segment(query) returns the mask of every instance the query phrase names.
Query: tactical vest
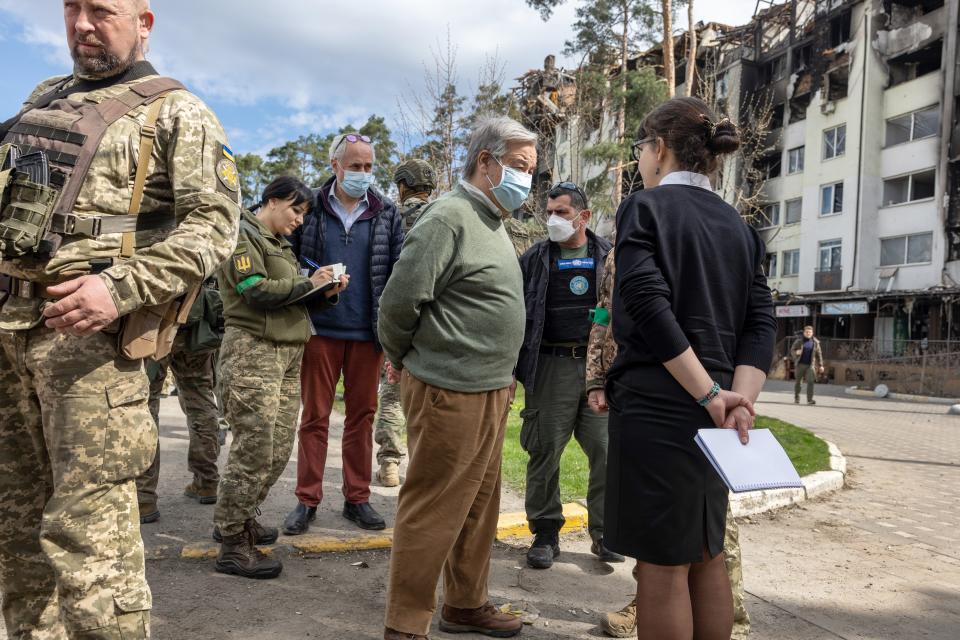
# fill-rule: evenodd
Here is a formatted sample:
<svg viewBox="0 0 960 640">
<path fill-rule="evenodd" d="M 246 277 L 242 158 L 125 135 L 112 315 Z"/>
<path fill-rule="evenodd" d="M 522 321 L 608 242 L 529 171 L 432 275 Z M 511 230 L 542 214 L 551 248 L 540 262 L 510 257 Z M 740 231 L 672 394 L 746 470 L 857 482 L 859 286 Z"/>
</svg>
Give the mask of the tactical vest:
<svg viewBox="0 0 960 640">
<path fill-rule="evenodd" d="M 596 276 L 596 265 L 593 256 L 593 242 L 588 242 L 588 258 L 561 259 L 558 247 L 551 242 L 549 253 L 550 266 L 546 298 L 545 323 L 542 341 L 545 343 L 587 345 L 591 325 L 589 315 L 591 310 L 595 308 L 597 303 Z"/>
<path fill-rule="evenodd" d="M 402 223 L 404 232 L 407 233 L 411 230 L 416 222 L 419 218 L 423 208 L 428 204 L 424 202 L 419 202 L 403 209 L 401 213 Z"/>
<path fill-rule="evenodd" d="M 69 97 L 57 98 L 64 82 L 22 112 L 8 130 L 2 142 L 6 153 L 14 153 L 6 144 L 15 147 L 21 157 L 39 151 L 44 152 L 50 169 L 49 185 L 36 184 L 18 172 L 0 172 L 0 188 L 4 188 L 3 207 L 0 211 L 0 260 L 28 256 L 41 260 L 48 259 L 55 254 L 65 236 L 79 235 L 93 238 L 112 233 L 124 233 L 119 257 L 130 257 L 134 251 L 134 232 L 171 227 L 175 224 L 174 216 L 152 216 L 148 219 L 138 220 L 148 166 L 156 135 L 155 125 L 164 100 L 170 92 L 185 88 L 177 80 L 159 77 L 133 85 L 125 93 L 98 103 L 87 101 L 71 101 Z M 108 128 L 126 114 L 148 104 L 147 120 L 141 129 L 140 158 L 128 215 L 76 216 L 73 211 L 85 179 Z"/>
</svg>

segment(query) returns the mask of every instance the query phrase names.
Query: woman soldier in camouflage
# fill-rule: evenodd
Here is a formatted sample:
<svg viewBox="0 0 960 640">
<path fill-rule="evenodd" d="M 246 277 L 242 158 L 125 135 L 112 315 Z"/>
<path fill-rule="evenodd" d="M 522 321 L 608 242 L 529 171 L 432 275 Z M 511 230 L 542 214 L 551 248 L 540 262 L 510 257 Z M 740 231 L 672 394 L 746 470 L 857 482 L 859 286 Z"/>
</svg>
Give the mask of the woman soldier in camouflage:
<svg viewBox="0 0 960 640">
<path fill-rule="evenodd" d="M 322 305 L 336 304 L 338 294 L 347 286 L 348 276 L 342 275 L 339 282 L 315 297 L 311 292 L 333 282 L 333 268 L 324 266 L 308 277 L 301 274 L 297 259 L 285 237 L 301 225 L 314 200 L 310 188 L 294 178 L 280 177 L 266 187 L 260 206 L 242 214 L 238 245 L 231 259 L 220 268 L 218 278 L 223 301 L 226 330 L 221 349 L 219 366 L 225 394 L 226 416 L 234 435 L 225 472 L 220 483 L 213 538 L 222 544 L 215 567 L 220 572 L 254 578 L 272 578 L 281 574 L 283 564 L 262 554 L 254 545 L 275 543 L 279 530 L 262 526 L 254 519 L 259 506 L 282 473 L 291 454 L 300 404 L 300 369 L 304 346 L 312 334 L 305 298 Z"/>
</svg>

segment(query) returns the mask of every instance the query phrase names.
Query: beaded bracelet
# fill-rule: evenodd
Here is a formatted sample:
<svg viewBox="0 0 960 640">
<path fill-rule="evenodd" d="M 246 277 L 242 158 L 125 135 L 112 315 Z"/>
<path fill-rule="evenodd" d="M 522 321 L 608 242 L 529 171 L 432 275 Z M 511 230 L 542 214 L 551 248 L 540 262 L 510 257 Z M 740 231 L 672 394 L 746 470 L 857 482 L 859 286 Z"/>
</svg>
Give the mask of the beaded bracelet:
<svg viewBox="0 0 960 640">
<path fill-rule="evenodd" d="M 697 404 L 702 407 L 706 407 L 710 402 L 718 396 L 721 390 L 720 385 L 715 381 L 712 387 L 704 397 L 697 401 Z"/>
</svg>

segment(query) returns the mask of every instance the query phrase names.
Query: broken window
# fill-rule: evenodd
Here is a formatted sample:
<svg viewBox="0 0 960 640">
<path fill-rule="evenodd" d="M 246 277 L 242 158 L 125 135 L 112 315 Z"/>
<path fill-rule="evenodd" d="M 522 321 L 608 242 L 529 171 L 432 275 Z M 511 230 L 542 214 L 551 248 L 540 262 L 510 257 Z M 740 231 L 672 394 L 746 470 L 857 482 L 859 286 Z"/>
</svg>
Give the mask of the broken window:
<svg viewBox="0 0 960 640">
<path fill-rule="evenodd" d="M 848 94 L 849 68 L 849 64 L 845 64 L 829 71 L 825 77 L 827 101 L 832 101 L 846 98 Z"/>
<path fill-rule="evenodd" d="M 939 104 L 931 107 L 888 120 L 886 124 L 886 146 L 891 146 L 910 141 L 938 135 L 940 126 Z"/>
<path fill-rule="evenodd" d="M 790 123 L 799 122 L 805 120 L 807 116 L 807 109 L 810 104 L 812 95 L 808 92 L 790 100 Z"/>
<path fill-rule="evenodd" d="M 780 128 L 784 125 L 784 104 L 781 103 L 772 107 L 769 128 L 773 130 Z"/>
<path fill-rule="evenodd" d="M 793 174 L 802 172 L 804 169 L 804 159 L 805 147 L 801 146 L 788 151 L 788 174 Z"/>
<path fill-rule="evenodd" d="M 833 128 L 825 130 L 823 136 L 823 156 L 824 160 L 835 158 L 845 154 L 845 144 L 846 126 L 844 124 Z"/>
<path fill-rule="evenodd" d="M 780 219 L 780 207 L 779 203 L 769 203 L 761 207 L 755 218 L 755 228 L 760 229 L 766 229 L 778 226 Z"/>
<path fill-rule="evenodd" d="M 837 17 L 830 20 L 830 32 L 829 47 L 834 48 L 850 40 L 851 32 L 851 12 L 847 12 Z"/>
<path fill-rule="evenodd" d="M 912 235 L 881 239 L 881 247 L 880 266 L 884 267 L 901 265 L 926 263 L 932 261 L 932 233 L 922 233 Z"/>
<path fill-rule="evenodd" d="M 821 208 L 820 212 L 822 216 L 827 216 L 842 213 L 843 199 L 843 181 L 835 183 L 821 186 Z"/>
<path fill-rule="evenodd" d="M 883 206 L 889 206 L 927 199 L 934 197 L 935 175 L 935 170 L 931 169 L 922 172 L 888 179 L 883 181 Z"/>
<path fill-rule="evenodd" d="M 766 63 L 763 67 L 762 74 L 764 82 L 767 84 L 781 80 L 787 75 L 787 55 L 781 55 Z"/>
<path fill-rule="evenodd" d="M 769 278 L 775 278 L 777 275 L 777 252 L 771 252 L 766 254 L 764 268 L 765 275 Z"/>
<path fill-rule="evenodd" d="M 885 11 L 890 17 L 890 28 L 895 29 L 907 26 L 921 16 L 936 10 L 944 6 L 944 0 L 898 0 L 894 2 L 890 0 L 885 0 Z"/>
<path fill-rule="evenodd" d="M 813 50 L 812 44 L 808 44 L 793 51 L 793 71 L 796 72 L 807 68 L 811 66 Z"/>
<path fill-rule="evenodd" d="M 895 86 L 937 71 L 941 69 L 943 41 L 941 39 L 928 46 L 913 52 L 889 59 L 890 77 L 890 85 Z"/>
<path fill-rule="evenodd" d="M 757 168 L 763 178 L 768 180 L 780 177 L 781 173 L 781 153 L 775 153 L 763 157 L 758 162 L 758 166 Z"/>
</svg>

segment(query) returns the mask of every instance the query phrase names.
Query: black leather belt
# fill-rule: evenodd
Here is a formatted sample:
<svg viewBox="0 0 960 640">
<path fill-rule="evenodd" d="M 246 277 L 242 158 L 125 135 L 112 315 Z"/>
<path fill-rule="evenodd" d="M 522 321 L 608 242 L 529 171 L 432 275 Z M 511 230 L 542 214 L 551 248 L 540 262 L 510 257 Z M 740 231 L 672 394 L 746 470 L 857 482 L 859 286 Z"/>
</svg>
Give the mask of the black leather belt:
<svg viewBox="0 0 960 640">
<path fill-rule="evenodd" d="M 566 347 L 560 346 L 541 346 L 539 352 L 542 354 L 552 355 L 558 357 L 562 357 L 580 359 L 586 358 L 587 354 L 587 347 L 585 346 Z"/>
</svg>

